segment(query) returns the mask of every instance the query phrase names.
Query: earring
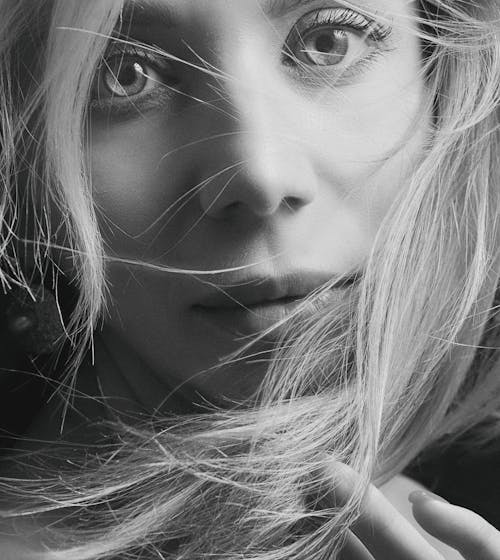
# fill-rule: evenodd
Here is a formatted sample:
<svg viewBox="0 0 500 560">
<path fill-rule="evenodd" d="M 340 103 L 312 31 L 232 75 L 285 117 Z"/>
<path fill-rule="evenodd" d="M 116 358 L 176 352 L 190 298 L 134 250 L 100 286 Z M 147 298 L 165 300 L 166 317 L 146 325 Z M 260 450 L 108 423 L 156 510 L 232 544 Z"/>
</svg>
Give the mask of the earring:
<svg viewBox="0 0 500 560">
<path fill-rule="evenodd" d="M 41 284 L 32 284 L 27 288 L 15 288 L 8 293 L 4 312 L 6 320 L 7 329 L 19 347 L 29 356 L 36 356 L 50 354 L 57 348 L 64 339 L 64 328 L 58 304 L 53 293 Z"/>
</svg>

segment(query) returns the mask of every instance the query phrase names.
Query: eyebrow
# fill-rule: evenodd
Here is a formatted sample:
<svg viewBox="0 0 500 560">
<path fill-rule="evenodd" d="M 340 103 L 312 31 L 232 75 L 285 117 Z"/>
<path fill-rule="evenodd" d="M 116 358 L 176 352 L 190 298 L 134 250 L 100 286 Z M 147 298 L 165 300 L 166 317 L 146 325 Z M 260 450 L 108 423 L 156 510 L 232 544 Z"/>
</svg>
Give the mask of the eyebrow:
<svg viewBox="0 0 500 560">
<path fill-rule="evenodd" d="M 121 15 L 120 22 L 122 24 L 143 26 L 154 25 L 159 25 L 165 28 L 170 28 L 175 26 L 175 18 L 172 10 L 170 6 L 160 0 L 127 0 L 124 4 Z"/>
<path fill-rule="evenodd" d="M 166 28 L 170 28 L 175 26 L 175 19 L 174 12 L 167 2 L 160 0 L 126 0 L 122 11 L 121 22 L 127 24 L 132 24 L 140 26 L 155 25 L 160 25 Z M 266 14 L 271 17 L 277 19 L 296 9 L 300 6 L 309 4 L 316 0 L 268 0 L 265 9 Z"/>
<path fill-rule="evenodd" d="M 306 5 L 313 2 L 311 0 L 270 0 L 267 7 L 266 12 L 270 17 L 279 18 L 287 14 L 302 5 Z"/>
</svg>

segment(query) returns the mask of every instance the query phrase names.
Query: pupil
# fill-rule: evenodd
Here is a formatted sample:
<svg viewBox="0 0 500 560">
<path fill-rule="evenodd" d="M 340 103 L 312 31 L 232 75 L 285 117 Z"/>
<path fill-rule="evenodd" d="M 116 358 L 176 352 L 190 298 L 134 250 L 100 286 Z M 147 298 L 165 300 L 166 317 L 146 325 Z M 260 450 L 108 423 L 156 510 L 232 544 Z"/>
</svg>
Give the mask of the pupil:
<svg viewBox="0 0 500 560">
<path fill-rule="evenodd" d="M 119 84 L 125 87 L 129 86 L 134 84 L 137 78 L 137 74 L 140 73 L 140 66 L 137 62 L 133 64 L 129 64 L 123 65 L 120 69 L 117 77 Z"/>
<path fill-rule="evenodd" d="M 316 41 L 316 49 L 318 52 L 325 53 L 331 52 L 334 48 L 335 44 L 333 37 L 323 34 L 318 37 Z"/>
</svg>

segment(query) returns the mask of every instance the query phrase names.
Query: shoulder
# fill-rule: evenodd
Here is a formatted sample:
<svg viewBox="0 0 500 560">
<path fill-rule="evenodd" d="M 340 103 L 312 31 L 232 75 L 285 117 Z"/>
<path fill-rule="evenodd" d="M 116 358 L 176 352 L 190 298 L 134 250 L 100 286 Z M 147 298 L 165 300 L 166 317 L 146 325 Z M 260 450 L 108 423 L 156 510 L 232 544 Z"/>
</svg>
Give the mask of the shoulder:
<svg viewBox="0 0 500 560">
<path fill-rule="evenodd" d="M 416 490 L 427 490 L 423 485 L 403 475 L 398 475 L 385 484 L 380 487 L 380 490 L 391 503 L 399 513 L 405 517 L 416 530 L 425 537 L 428 542 L 438 551 L 442 554 L 445 560 L 463 560 L 463 558 L 459 553 L 427 533 L 423 529 L 416 521 L 412 513 L 412 508 L 407 495 Z"/>
</svg>

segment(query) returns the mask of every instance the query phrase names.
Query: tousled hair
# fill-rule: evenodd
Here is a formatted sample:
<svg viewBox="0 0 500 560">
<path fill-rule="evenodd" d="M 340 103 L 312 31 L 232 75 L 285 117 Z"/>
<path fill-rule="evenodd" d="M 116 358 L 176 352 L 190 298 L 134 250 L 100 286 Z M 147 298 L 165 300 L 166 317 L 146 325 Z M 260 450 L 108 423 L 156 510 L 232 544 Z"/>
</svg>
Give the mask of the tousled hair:
<svg viewBox="0 0 500 560">
<path fill-rule="evenodd" d="M 499 275 L 500 164 L 499 160 L 500 8 L 495 1 L 421 0 L 417 14 L 426 83 L 433 121 L 424 157 L 390 209 L 378 233 L 356 294 L 356 307 L 323 311 L 308 325 L 291 324 L 289 341 L 276 350 L 256 405 L 133 424 L 113 423 L 114 442 L 72 469 L 60 470 L 55 477 L 34 466 L 31 479 L 0 479 L 4 519 L 50 520 L 42 531 L 39 558 L 77 560 L 123 557 L 195 559 L 210 557 L 269 560 L 320 559 L 336 553 L 358 513 L 368 483 L 380 484 L 405 469 L 419 453 L 477 428 L 475 438 L 482 442 L 499 437 L 500 386 L 494 301 Z M 0 111 L 1 119 L 0 280 L 6 289 L 26 282 L 26 261 L 45 276 L 48 269 L 77 270 L 68 280 L 78 288 L 79 299 L 65 328 L 72 353 L 63 385 L 71 388 L 76 368 L 88 346 L 106 300 L 106 263 L 85 163 L 86 107 L 92 80 L 122 10 L 122 1 L 38 0 L 0 0 Z M 343 464 L 358 474 L 346 500 L 334 504 L 317 498 L 328 488 L 341 487 L 345 476 Z"/>
</svg>

